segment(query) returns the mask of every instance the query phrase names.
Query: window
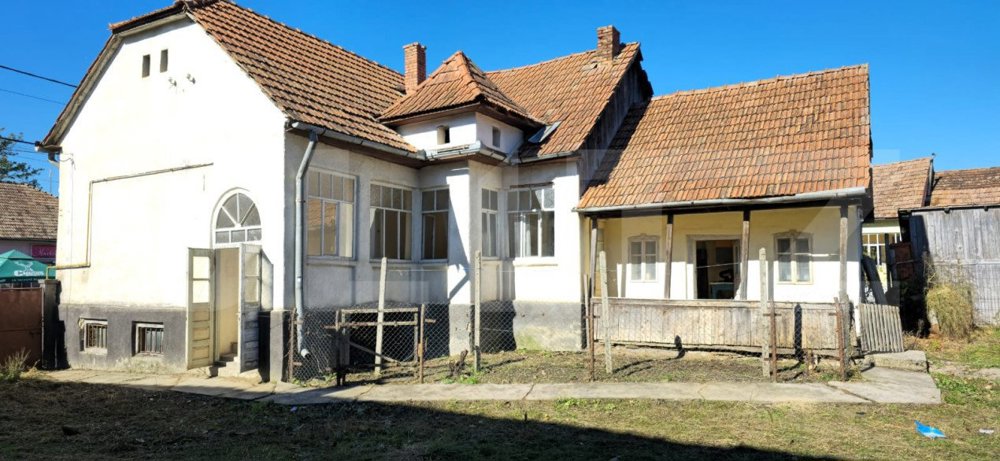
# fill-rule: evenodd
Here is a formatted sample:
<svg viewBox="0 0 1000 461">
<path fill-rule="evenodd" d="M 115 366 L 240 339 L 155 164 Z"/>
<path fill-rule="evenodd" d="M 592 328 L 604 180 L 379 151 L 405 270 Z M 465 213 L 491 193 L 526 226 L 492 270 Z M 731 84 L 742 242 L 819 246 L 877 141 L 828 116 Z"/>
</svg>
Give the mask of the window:
<svg viewBox="0 0 1000 461">
<path fill-rule="evenodd" d="M 163 351 L 163 337 L 164 329 L 162 324 L 138 323 L 135 326 L 135 348 L 134 353 L 137 355 L 162 355 Z"/>
<path fill-rule="evenodd" d="M 253 201 L 243 193 L 235 193 L 225 200 L 218 213 L 216 221 L 215 244 L 237 244 L 243 242 L 253 242 L 260 241 L 262 236 L 260 215 Z"/>
<path fill-rule="evenodd" d="M 150 65 L 151 67 L 150 58 L 149 54 L 143 56 L 142 61 L 142 77 L 144 78 L 150 76 Z"/>
<path fill-rule="evenodd" d="M 378 259 L 385 257 L 390 259 L 407 260 L 411 258 L 410 239 L 412 200 L 412 194 L 410 190 L 373 184 L 370 189 L 371 197 L 370 215 L 371 219 L 371 258 Z"/>
<path fill-rule="evenodd" d="M 105 352 L 107 348 L 107 320 L 83 320 L 81 328 L 81 341 L 83 350 L 88 351 Z"/>
<path fill-rule="evenodd" d="M 811 242 L 810 238 L 801 234 L 793 233 L 785 236 L 778 236 L 776 239 L 778 270 L 777 282 L 798 283 L 811 283 Z"/>
<path fill-rule="evenodd" d="M 493 126 L 495 127 L 492 127 L 492 145 L 495 147 L 500 147 L 501 141 L 501 130 L 497 127 Z"/>
<path fill-rule="evenodd" d="M 437 127 L 437 140 L 439 145 L 450 144 L 450 127 L 441 125 Z"/>
<path fill-rule="evenodd" d="M 507 195 L 509 246 L 512 257 L 549 256 L 554 256 L 554 189 L 550 186 L 538 188 L 523 188 L 509 191 Z"/>
<path fill-rule="evenodd" d="M 656 281 L 656 263 L 658 243 L 656 237 L 642 236 L 630 238 L 629 248 L 630 277 L 632 281 Z"/>
<path fill-rule="evenodd" d="M 307 177 L 306 229 L 307 239 L 307 256 L 333 256 L 347 258 L 353 258 L 354 238 L 354 220 L 356 180 L 352 177 L 310 170 Z"/>
<path fill-rule="evenodd" d="M 879 265 L 888 264 L 886 249 L 888 245 L 894 244 L 900 242 L 900 233 L 867 233 L 863 235 L 864 253 Z"/>
<path fill-rule="evenodd" d="M 434 260 L 442 260 L 448 258 L 448 220 L 449 194 L 447 189 L 422 191 L 422 217 L 423 259 Z"/>
<path fill-rule="evenodd" d="M 486 189 L 482 189 L 482 257 L 498 257 L 497 247 L 498 240 L 497 229 L 498 201 L 498 192 L 493 190 Z"/>
<path fill-rule="evenodd" d="M 164 74 L 168 69 L 168 49 L 164 49 L 160 51 L 159 72 Z"/>
</svg>

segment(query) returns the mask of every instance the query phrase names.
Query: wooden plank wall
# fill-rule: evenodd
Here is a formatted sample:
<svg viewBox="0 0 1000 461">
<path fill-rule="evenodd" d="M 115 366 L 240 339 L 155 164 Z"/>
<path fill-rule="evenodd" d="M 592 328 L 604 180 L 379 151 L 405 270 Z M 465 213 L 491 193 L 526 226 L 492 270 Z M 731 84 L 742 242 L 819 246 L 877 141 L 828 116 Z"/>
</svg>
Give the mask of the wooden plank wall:
<svg viewBox="0 0 1000 461">
<path fill-rule="evenodd" d="M 758 302 L 733 300 L 719 301 L 608 298 L 611 306 L 612 343 L 674 346 L 678 341 L 685 347 L 760 347 L 763 339 L 758 336 L 767 329 L 758 329 L 757 323 L 760 319 Z M 777 344 L 779 348 L 824 350 L 837 348 L 833 304 L 776 302 L 777 322 Z M 597 339 L 604 340 L 603 319 L 597 319 L 595 330 Z"/>
</svg>

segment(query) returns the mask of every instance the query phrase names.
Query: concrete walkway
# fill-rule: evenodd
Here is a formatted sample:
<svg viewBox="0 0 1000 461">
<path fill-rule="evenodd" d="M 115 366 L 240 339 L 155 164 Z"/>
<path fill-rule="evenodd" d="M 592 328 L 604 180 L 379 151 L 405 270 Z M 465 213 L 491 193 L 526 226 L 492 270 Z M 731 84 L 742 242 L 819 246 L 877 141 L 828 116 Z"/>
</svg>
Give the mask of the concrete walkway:
<svg viewBox="0 0 1000 461">
<path fill-rule="evenodd" d="M 342 388 L 306 388 L 287 383 L 254 383 L 244 379 L 218 377 L 210 378 L 188 374 L 170 375 L 155 375 L 89 370 L 68 370 L 45 373 L 47 377 L 56 381 L 111 385 L 159 391 L 173 391 L 245 400 L 267 401 L 287 405 L 323 404 L 345 402 L 481 401 L 554 400 L 567 398 L 588 399 L 636 399 L 734 401 L 758 403 L 882 403 L 941 404 L 941 394 L 927 373 L 875 367 L 863 372 L 863 381 L 797 384 L 785 383 L 576 383 L 554 384 L 460 384 L 364 385 Z"/>
</svg>

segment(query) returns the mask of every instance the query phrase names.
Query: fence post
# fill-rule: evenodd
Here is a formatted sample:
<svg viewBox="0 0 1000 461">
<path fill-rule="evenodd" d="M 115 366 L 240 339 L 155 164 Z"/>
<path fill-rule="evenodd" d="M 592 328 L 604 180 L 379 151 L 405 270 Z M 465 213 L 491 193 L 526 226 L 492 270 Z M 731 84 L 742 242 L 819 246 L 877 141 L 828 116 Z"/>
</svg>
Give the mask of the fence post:
<svg viewBox="0 0 1000 461">
<path fill-rule="evenodd" d="M 377 315 L 375 354 L 375 376 L 380 376 L 382 369 L 382 360 L 384 333 L 384 325 L 385 291 L 387 267 L 387 257 L 383 257 L 381 261 L 381 268 L 379 278 L 379 289 Z"/>
<path fill-rule="evenodd" d="M 845 343 L 843 311 L 840 297 L 834 299 L 835 307 L 835 327 L 837 338 L 838 359 L 840 370 L 841 380 L 846 381 L 847 377 L 845 350 Z"/>
<path fill-rule="evenodd" d="M 481 251 L 477 249 L 474 259 L 474 286 L 475 300 L 474 323 L 474 355 L 473 368 L 474 372 L 479 372 L 481 364 L 481 317 L 482 297 L 481 293 L 482 289 L 481 277 L 482 271 L 482 259 Z"/>
<path fill-rule="evenodd" d="M 610 321 L 610 309 L 607 297 L 607 280 L 606 255 L 604 251 L 600 251 L 598 259 L 598 274 L 600 278 L 602 308 L 601 321 L 604 328 L 604 337 L 605 365 L 606 373 L 610 374 L 613 372 L 611 332 Z"/>
<path fill-rule="evenodd" d="M 586 303 L 586 311 L 588 324 L 587 341 L 587 345 L 589 357 L 589 367 L 590 381 L 593 381 L 595 377 L 595 347 L 596 341 L 595 324 L 594 300 L 596 277 L 596 255 L 598 227 L 598 223 L 596 217 L 591 217 L 590 220 L 591 225 L 589 263 L 589 275 L 587 288 Z"/>
<path fill-rule="evenodd" d="M 769 286 L 768 275 L 769 263 L 766 256 L 766 249 L 762 247 L 759 251 L 760 281 L 759 320 L 760 324 L 757 330 L 762 343 L 761 356 L 762 372 L 765 377 L 769 376 L 770 370 L 770 366 L 768 358 L 770 346 L 770 335 L 765 333 L 767 323 L 767 312 L 769 293 Z"/>
<path fill-rule="evenodd" d="M 417 354 L 418 352 L 419 370 L 418 375 L 420 384 L 424 383 L 424 376 L 425 356 L 424 358 L 425 350 L 425 325 L 426 317 L 425 312 L 426 308 L 426 304 L 421 304 L 419 314 L 419 340 Z"/>
</svg>

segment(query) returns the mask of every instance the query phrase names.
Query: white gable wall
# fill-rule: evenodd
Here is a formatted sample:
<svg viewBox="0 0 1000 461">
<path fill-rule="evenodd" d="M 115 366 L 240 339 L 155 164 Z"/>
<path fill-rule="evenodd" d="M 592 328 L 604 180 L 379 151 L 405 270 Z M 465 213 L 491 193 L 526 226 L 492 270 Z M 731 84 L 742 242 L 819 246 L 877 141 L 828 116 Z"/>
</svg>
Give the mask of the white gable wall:
<svg viewBox="0 0 1000 461">
<path fill-rule="evenodd" d="M 255 201 L 262 218 L 264 251 L 273 262 L 282 259 L 284 234 L 281 224 L 286 205 L 281 174 L 284 117 L 258 87 L 200 27 L 186 20 L 126 38 L 65 135 L 60 173 L 60 208 L 58 264 L 84 263 L 86 256 L 88 189 L 91 180 L 208 163 L 207 167 L 94 184 L 90 268 L 60 270 L 63 304 L 182 307 L 187 305 L 188 247 L 210 248 L 216 207 L 225 192 L 241 188 Z M 159 73 L 159 58 L 161 49 L 169 49 L 169 71 Z M 275 263 L 275 294 L 284 291 L 282 267 Z M 151 76 L 141 78 L 142 55 L 151 55 Z M 275 308 L 283 307 L 276 298 Z"/>
</svg>

